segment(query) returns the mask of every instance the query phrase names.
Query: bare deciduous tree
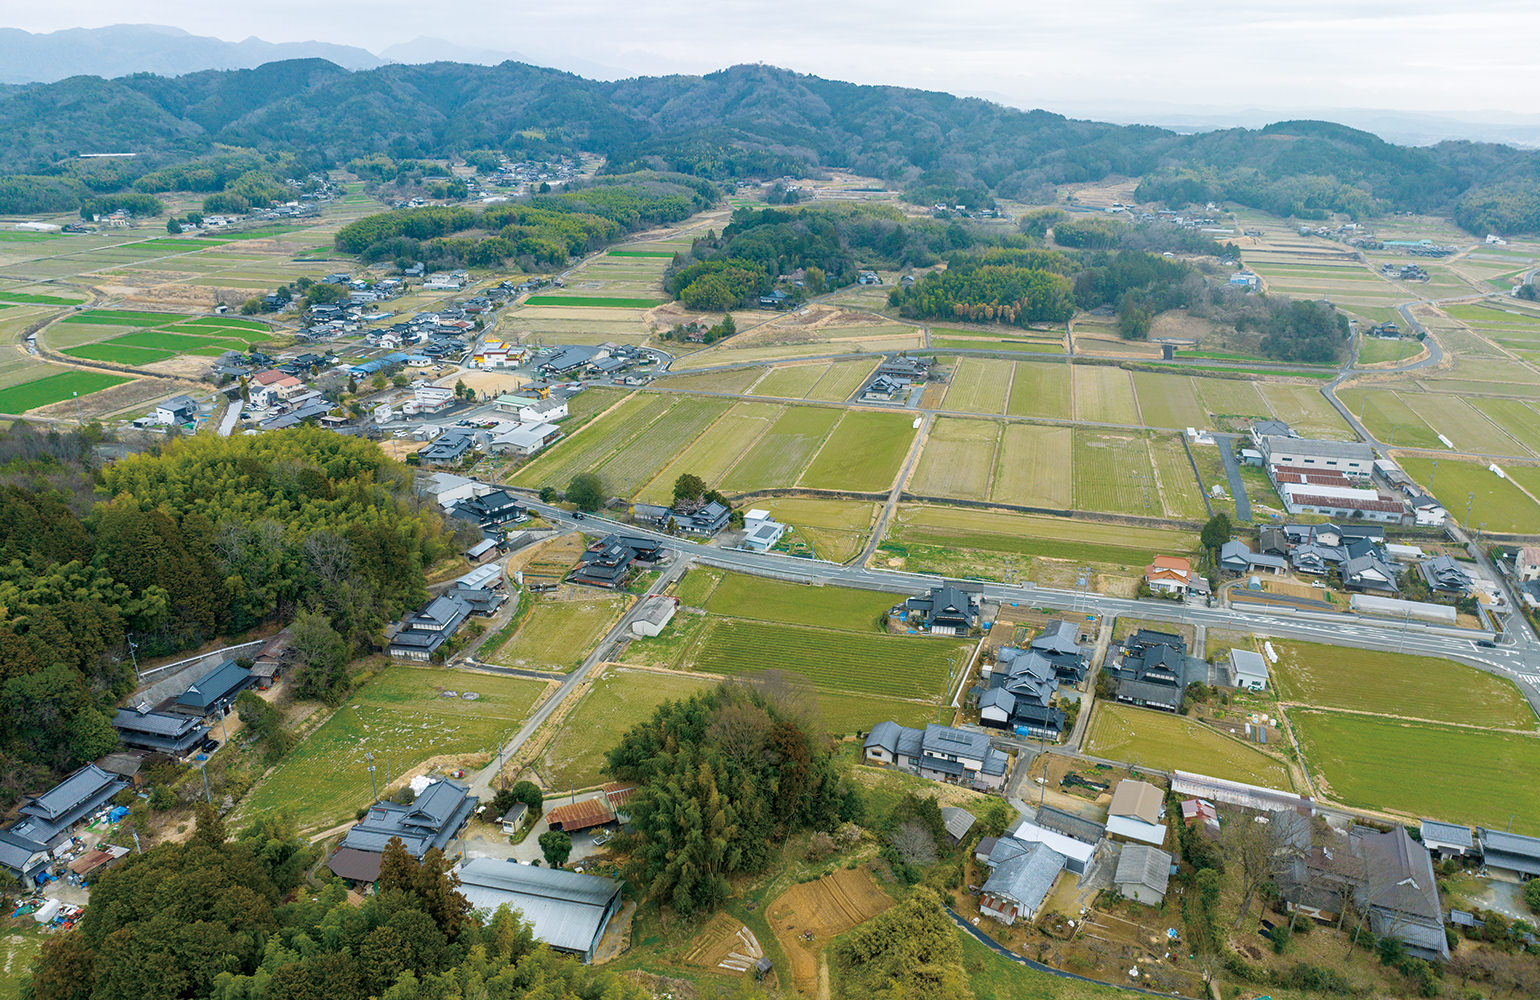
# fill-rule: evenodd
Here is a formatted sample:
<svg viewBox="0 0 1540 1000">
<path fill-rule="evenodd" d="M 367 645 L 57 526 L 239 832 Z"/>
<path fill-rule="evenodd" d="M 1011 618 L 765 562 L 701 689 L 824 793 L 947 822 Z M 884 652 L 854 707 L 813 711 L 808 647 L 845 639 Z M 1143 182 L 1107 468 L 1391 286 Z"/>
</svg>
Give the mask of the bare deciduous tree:
<svg viewBox="0 0 1540 1000">
<path fill-rule="evenodd" d="M 899 824 L 890 836 L 890 842 L 902 860 L 907 864 L 920 865 L 928 865 L 934 863 L 937 857 L 935 841 L 931 833 L 917 822 L 910 821 Z"/>
</svg>

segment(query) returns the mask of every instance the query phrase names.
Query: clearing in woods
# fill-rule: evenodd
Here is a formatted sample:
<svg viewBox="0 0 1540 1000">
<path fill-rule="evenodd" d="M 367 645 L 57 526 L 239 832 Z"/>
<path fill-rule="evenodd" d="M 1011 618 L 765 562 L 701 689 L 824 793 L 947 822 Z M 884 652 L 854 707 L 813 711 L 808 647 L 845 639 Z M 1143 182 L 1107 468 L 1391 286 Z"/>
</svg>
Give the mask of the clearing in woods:
<svg viewBox="0 0 1540 1000">
<path fill-rule="evenodd" d="M 795 986 L 801 992 L 811 991 L 816 984 L 819 953 L 828 940 L 885 911 L 894 901 L 880 889 L 866 869 L 841 869 L 832 874 L 789 888 L 767 907 L 766 915 L 776 936 L 787 956 Z"/>
</svg>

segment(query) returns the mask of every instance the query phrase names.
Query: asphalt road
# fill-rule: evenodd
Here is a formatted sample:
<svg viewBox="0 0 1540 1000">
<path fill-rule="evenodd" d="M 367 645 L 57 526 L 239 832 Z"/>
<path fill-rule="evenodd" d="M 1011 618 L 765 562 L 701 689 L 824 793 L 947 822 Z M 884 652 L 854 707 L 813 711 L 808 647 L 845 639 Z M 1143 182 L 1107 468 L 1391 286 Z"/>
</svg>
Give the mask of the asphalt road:
<svg viewBox="0 0 1540 1000">
<path fill-rule="evenodd" d="M 1413 622 L 1382 621 L 1347 615 L 1319 616 L 1301 612 L 1287 613 L 1228 607 L 1212 608 L 1157 599 L 1139 600 L 1025 584 L 1010 585 L 989 581 L 971 581 L 987 600 L 1072 613 L 1135 616 L 1146 619 L 1208 626 L 1278 638 L 1306 640 L 1331 645 L 1450 658 L 1515 681 L 1535 711 L 1540 715 L 1540 645 L 1522 624 L 1510 623 L 1508 641 L 1495 648 L 1479 647 L 1469 631 Z M 675 552 L 701 563 L 748 574 L 910 595 L 921 595 L 944 579 L 938 576 L 846 565 L 711 546 L 591 515 L 580 521 L 565 511 L 530 499 L 528 505 L 552 523 L 564 527 L 580 527 L 589 532 L 612 531 L 657 539 Z"/>
</svg>

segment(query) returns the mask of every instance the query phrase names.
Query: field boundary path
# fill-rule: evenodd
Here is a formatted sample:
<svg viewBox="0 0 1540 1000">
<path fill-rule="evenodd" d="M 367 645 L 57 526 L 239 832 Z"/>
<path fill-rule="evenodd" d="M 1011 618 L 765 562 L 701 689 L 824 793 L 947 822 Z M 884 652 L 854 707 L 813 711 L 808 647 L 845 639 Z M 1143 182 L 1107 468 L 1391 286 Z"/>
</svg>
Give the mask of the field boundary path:
<svg viewBox="0 0 1540 1000">
<path fill-rule="evenodd" d="M 623 636 L 637 616 L 647 597 L 661 592 L 679 577 L 693 560 L 685 553 L 676 552 L 673 562 L 622 616 L 579 666 L 568 674 L 554 693 L 547 697 L 519 729 L 502 747 L 485 768 L 476 773 L 470 782 L 472 794 L 486 796 L 492 792 L 492 783 L 503 768 L 561 704 L 577 689 L 596 665 L 607 660 L 611 648 Z"/>
<path fill-rule="evenodd" d="M 1244 522 L 1252 522 L 1252 514 L 1250 502 L 1233 448 L 1233 435 L 1214 435 L 1219 448 L 1219 452 L 1236 508 L 1237 520 Z"/>
<path fill-rule="evenodd" d="M 900 500 L 917 464 L 935 420 L 934 414 L 926 414 L 921 417 L 922 423 L 912 442 L 904 463 L 884 504 L 879 513 L 868 541 L 861 551 L 851 560 L 851 564 L 864 566 L 872 557 L 881 541 L 887 526 Z"/>
</svg>

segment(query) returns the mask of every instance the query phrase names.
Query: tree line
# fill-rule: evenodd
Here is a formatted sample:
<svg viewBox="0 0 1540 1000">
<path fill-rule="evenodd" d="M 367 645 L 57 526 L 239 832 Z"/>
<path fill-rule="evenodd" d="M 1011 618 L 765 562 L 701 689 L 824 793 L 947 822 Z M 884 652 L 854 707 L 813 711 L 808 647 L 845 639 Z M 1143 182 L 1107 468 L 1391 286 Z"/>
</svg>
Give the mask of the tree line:
<svg viewBox="0 0 1540 1000">
<path fill-rule="evenodd" d="M 535 195 L 525 201 L 495 205 L 479 212 L 465 206 L 428 206 L 378 213 L 347 224 L 333 237 L 336 250 L 359 255 L 365 260 L 422 261 L 434 267 L 471 266 L 500 266 L 512 258 L 527 267 L 553 265 L 600 248 L 630 232 L 683 219 L 715 203 L 719 195 L 711 183 L 679 175 L 639 173 L 570 186 L 558 192 Z"/>
</svg>

